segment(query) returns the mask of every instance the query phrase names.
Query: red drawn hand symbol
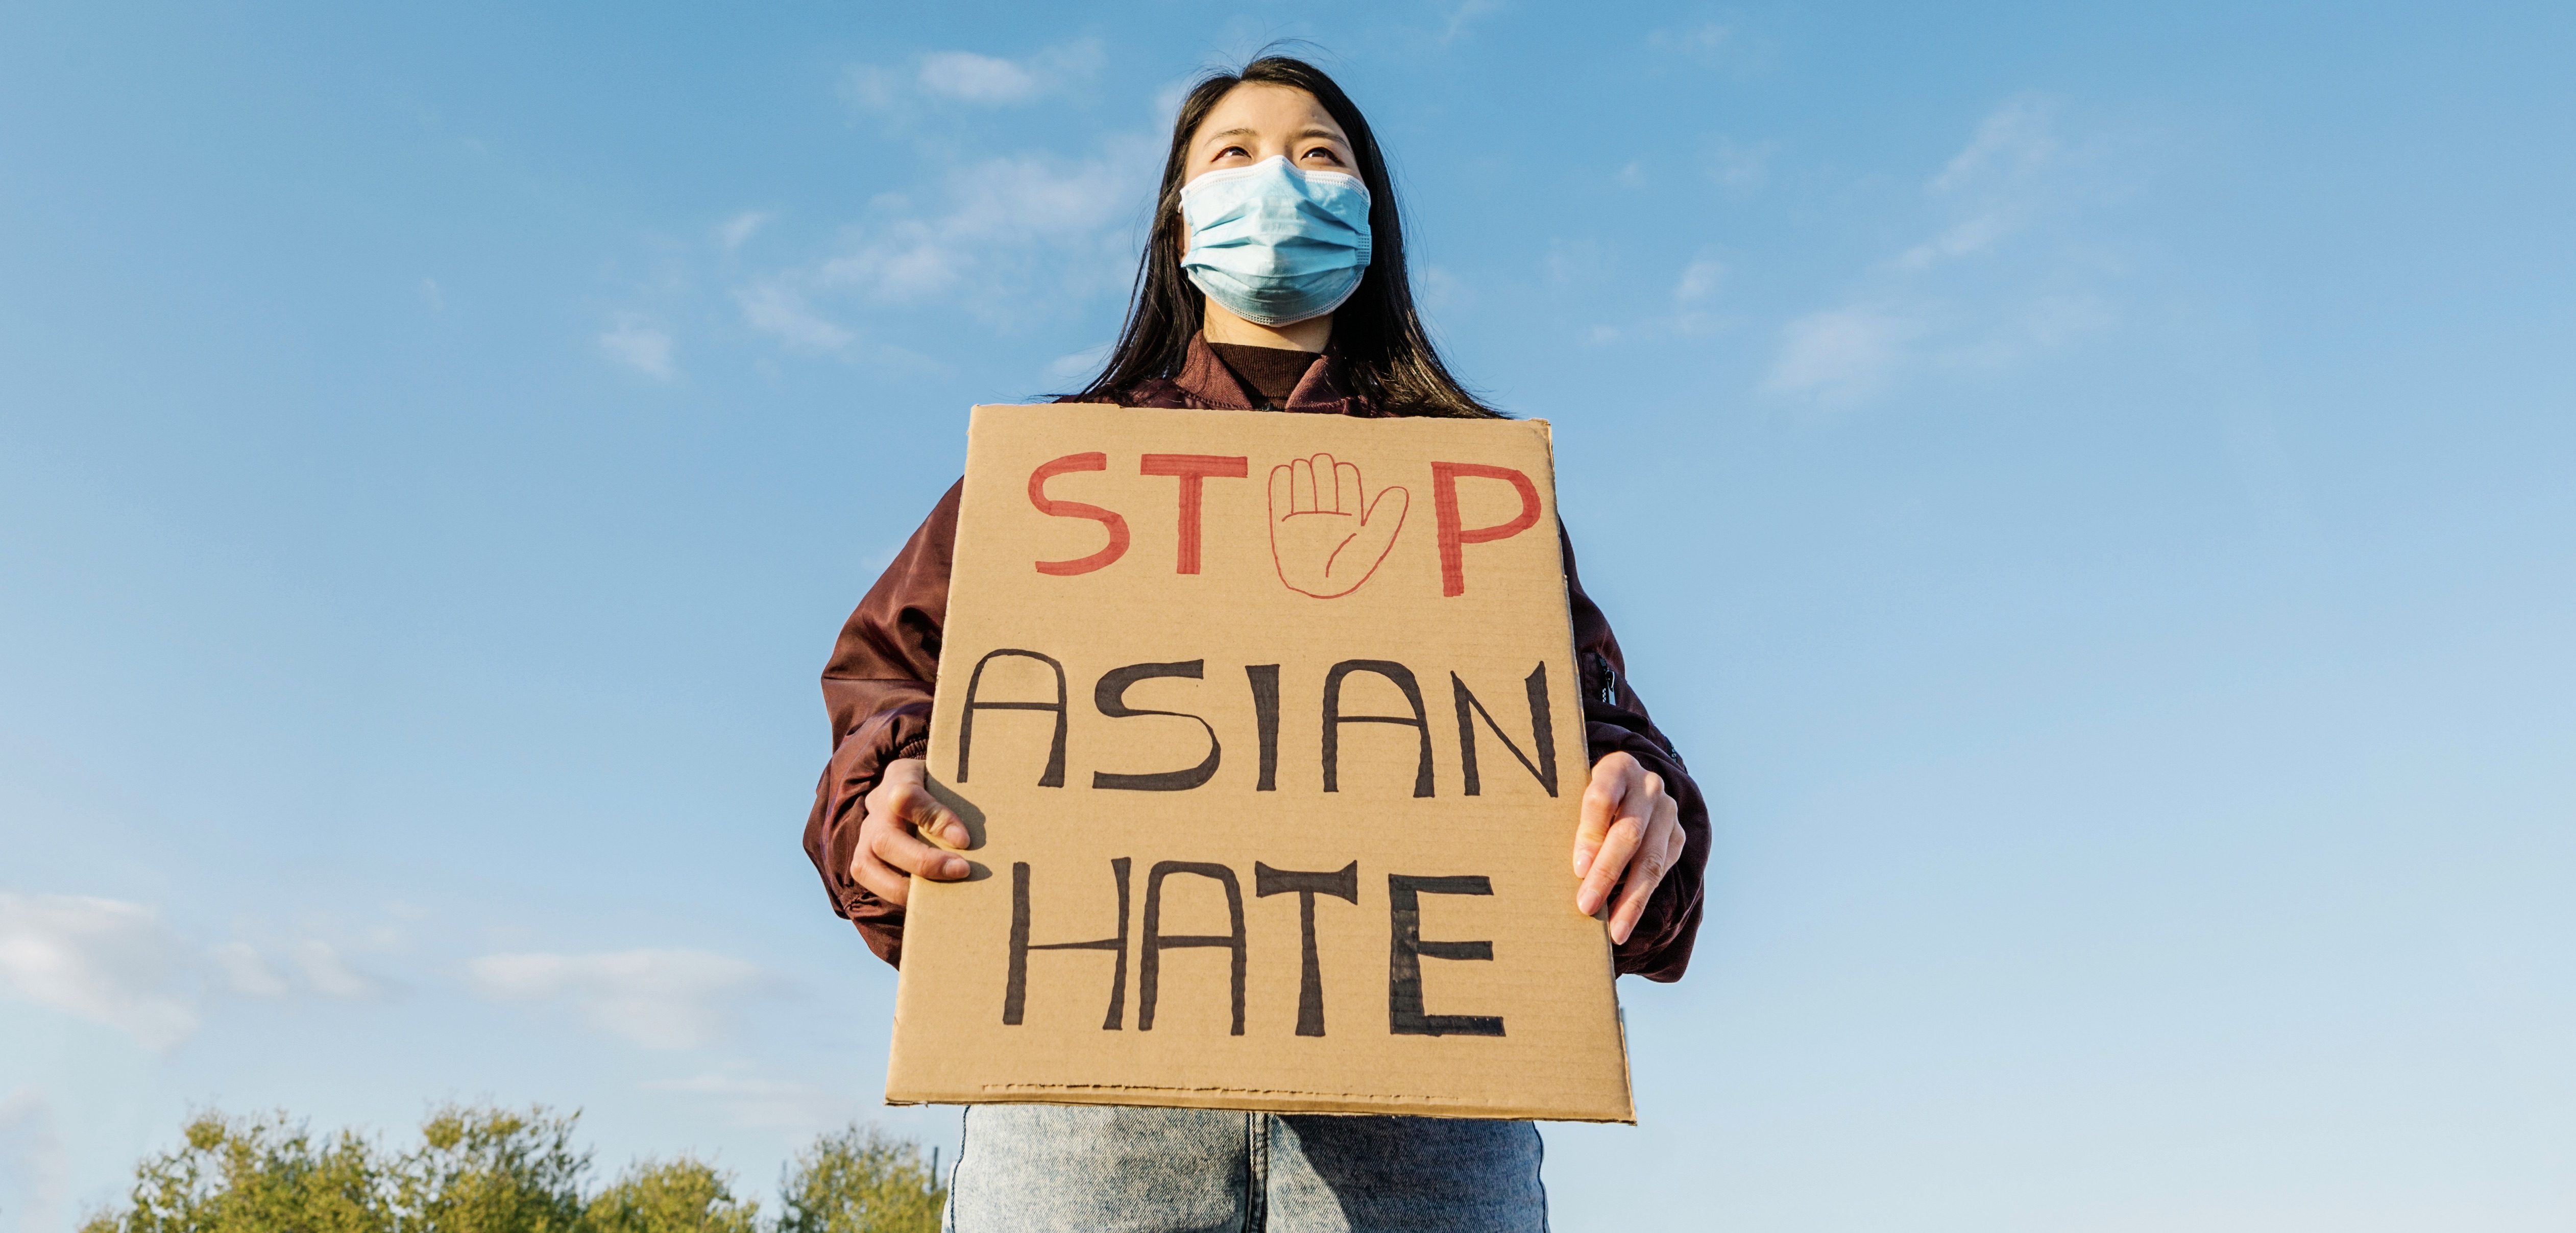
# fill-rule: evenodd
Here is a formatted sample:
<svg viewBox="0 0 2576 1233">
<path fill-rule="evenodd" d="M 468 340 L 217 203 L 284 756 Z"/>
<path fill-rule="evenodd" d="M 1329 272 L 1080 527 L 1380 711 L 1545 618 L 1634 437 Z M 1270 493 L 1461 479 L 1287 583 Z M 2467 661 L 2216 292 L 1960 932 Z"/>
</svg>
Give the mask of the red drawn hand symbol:
<svg viewBox="0 0 2576 1233">
<path fill-rule="evenodd" d="M 1364 500 L 1359 468 L 1322 453 L 1273 468 L 1268 495 L 1272 547 L 1279 578 L 1291 589 L 1316 598 L 1334 598 L 1353 592 L 1367 580 L 1389 552 L 1408 510 L 1409 494 L 1405 488 L 1382 488 L 1373 502 Z"/>
</svg>

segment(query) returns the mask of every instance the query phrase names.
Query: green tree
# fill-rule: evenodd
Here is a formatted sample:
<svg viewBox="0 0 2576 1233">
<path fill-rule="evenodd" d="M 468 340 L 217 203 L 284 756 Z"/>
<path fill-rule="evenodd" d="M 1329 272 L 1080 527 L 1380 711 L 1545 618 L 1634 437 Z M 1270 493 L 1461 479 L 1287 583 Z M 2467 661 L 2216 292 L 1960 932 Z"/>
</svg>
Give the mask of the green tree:
<svg viewBox="0 0 2576 1233">
<path fill-rule="evenodd" d="M 555 1116 L 538 1107 L 523 1113 L 492 1108 L 449 1106 L 435 1111 L 423 1127 L 423 1147 L 401 1160 L 395 1190 L 406 1233 L 577 1233 L 584 1210 L 582 1177 L 589 1167 L 590 1153 L 573 1149 L 570 1141 L 579 1114 Z"/>
<path fill-rule="evenodd" d="M 916 1143 L 887 1135 L 873 1126 L 854 1126 L 822 1136 L 787 1167 L 780 1183 L 782 1210 L 776 1233 L 936 1233 L 946 1192 Z"/>
<path fill-rule="evenodd" d="M 301 1124 L 290 1122 L 283 1113 L 236 1119 L 208 1112 L 187 1125 L 184 1147 L 142 1161 L 127 1211 L 94 1216 L 81 1226 L 87 1233 L 393 1233 L 396 1216 L 387 1200 L 386 1166 L 368 1142 L 347 1131 L 319 1144 Z"/>
<path fill-rule="evenodd" d="M 633 1166 L 589 1202 L 585 1218 L 585 1233 L 760 1233 L 757 1202 L 735 1199 L 730 1190 L 730 1177 L 701 1162 L 685 1157 L 669 1162 L 647 1161 Z"/>
<path fill-rule="evenodd" d="M 918 1145 L 860 1125 L 819 1137 L 782 1176 L 783 1212 L 774 1224 L 762 1221 L 758 1203 L 731 1193 L 732 1177 L 692 1158 L 638 1163 L 586 1200 L 584 1183 L 591 1154 L 572 1145 L 578 1115 L 449 1105 L 430 1114 L 418 1149 L 395 1156 L 350 1131 L 321 1140 L 281 1112 L 252 1118 L 203 1113 L 186 1126 L 183 1146 L 140 1162 L 127 1208 L 89 1217 L 80 1233 L 933 1233 L 945 1195 Z"/>
</svg>

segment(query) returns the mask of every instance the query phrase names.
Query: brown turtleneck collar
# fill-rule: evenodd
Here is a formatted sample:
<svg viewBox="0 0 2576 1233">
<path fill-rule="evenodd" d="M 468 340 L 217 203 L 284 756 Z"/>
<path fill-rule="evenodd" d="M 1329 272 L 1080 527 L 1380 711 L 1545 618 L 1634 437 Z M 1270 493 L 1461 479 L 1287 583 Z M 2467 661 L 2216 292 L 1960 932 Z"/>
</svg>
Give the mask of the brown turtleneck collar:
<svg viewBox="0 0 2576 1233">
<path fill-rule="evenodd" d="M 1190 338 L 1180 371 L 1172 377 L 1151 377 L 1095 400 L 1132 407 L 1255 410 L 1370 416 L 1378 414 L 1373 405 L 1349 391 L 1337 344 L 1328 345 L 1322 353 L 1282 352 L 1290 363 L 1303 363 L 1303 371 L 1283 397 L 1259 391 L 1248 374 L 1241 377 L 1201 334 Z M 1257 353 L 1271 349 L 1243 348 Z"/>
<path fill-rule="evenodd" d="M 1244 344 L 1216 343 L 1211 341 L 1207 345 L 1246 388 L 1271 408 L 1282 408 L 1321 354 L 1297 349 Z"/>
</svg>

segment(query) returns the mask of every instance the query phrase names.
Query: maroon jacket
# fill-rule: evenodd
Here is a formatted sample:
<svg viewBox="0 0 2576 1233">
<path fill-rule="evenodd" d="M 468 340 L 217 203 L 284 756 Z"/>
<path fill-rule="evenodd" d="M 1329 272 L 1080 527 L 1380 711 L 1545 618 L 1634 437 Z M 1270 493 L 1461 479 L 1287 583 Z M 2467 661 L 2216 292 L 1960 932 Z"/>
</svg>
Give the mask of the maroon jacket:
<svg viewBox="0 0 2576 1233">
<path fill-rule="evenodd" d="M 821 679 L 834 742 L 803 837 L 836 912 L 856 925 L 872 950 L 889 963 L 900 963 L 904 911 L 864 889 L 847 874 L 861 831 L 864 799 L 893 759 L 925 757 L 963 481 L 951 487 L 848 619 Z M 1607 620 L 1580 588 L 1573 551 L 1560 532 L 1591 760 L 1624 750 L 1660 776 L 1676 802 L 1687 842 L 1679 862 L 1665 876 L 1629 941 L 1616 949 L 1617 969 L 1660 981 L 1678 980 L 1686 968 L 1701 915 L 1703 869 L 1712 843 L 1705 799 L 1627 681 L 1624 659 Z M 1194 339 L 1179 377 L 1144 381 L 1119 401 L 1125 406 L 1251 410 L 1255 400 L 1202 340 Z M 1290 394 L 1284 412 L 1373 415 L 1378 413 L 1348 388 L 1335 352 L 1329 348 Z"/>
</svg>

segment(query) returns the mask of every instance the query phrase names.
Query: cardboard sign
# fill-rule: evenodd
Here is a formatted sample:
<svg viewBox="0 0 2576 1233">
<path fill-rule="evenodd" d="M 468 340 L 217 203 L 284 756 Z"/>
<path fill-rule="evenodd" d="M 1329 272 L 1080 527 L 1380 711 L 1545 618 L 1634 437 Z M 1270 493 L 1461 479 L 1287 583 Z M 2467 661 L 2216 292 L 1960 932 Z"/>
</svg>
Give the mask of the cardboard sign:
<svg viewBox="0 0 2576 1233">
<path fill-rule="evenodd" d="M 969 881 L 912 882 L 888 1089 L 890 1103 L 1043 1102 L 1633 1121 L 1606 928 L 1576 911 L 1569 855 L 1589 765 L 1557 527 L 1547 424 L 1084 406 L 975 408 L 928 757 L 933 782 L 974 830 Z"/>
</svg>

